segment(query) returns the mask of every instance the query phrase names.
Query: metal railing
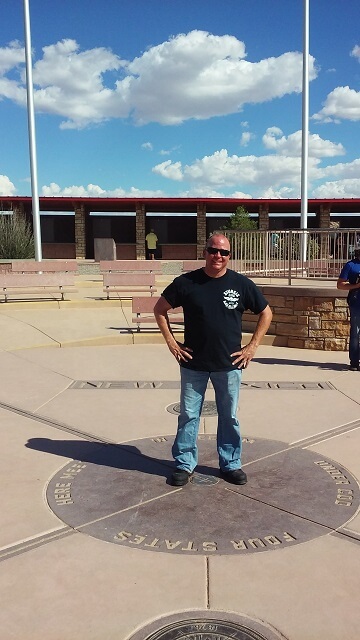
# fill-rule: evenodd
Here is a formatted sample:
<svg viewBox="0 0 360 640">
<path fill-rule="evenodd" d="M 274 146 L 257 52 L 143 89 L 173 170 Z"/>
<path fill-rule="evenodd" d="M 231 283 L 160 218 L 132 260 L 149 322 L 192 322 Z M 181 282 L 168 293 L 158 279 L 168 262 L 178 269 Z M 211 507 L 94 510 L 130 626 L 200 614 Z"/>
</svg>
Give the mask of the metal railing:
<svg viewBox="0 0 360 640">
<path fill-rule="evenodd" d="M 344 263 L 353 257 L 355 248 L 360 248 L 360 230 L 354 229 L 332 229 L 326 230 L 314 229 L 305 230 L 262 231 L 258 230 L 246 231 L 236 231 L 228 230 L 222 231 L 228 238 L 230 242 L 232 258 L 232 268 L 237 271 L 249 276 L 287 278 L 289 285 L 293 279 L 305 278 L 330 279 L 337 279 Z"/>
</svg>

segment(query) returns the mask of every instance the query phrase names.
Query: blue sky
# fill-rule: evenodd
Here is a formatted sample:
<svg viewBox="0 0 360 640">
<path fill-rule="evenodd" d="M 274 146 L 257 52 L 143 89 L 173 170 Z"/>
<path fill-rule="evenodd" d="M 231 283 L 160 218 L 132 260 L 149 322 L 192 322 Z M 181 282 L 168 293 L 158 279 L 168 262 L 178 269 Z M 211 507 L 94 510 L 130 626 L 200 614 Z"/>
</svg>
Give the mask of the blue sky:
<svg viewBox="0 0 360 640">
<path fill-rule="evenodd" d="M 29 0 L 32 39 L 38 182 L 39 195 L 107 196 L 230 197 L 278 198 L 300 197 L 302 34 L 303 0 L 101 0 Z M 360 5 L 358 0 L 310 0 L 310 80 L 309 197 L 329 198 L 360 197 Z M 26 105 L 23 0 L 2 0 L 0 7 L 0 195 L 31 195 Z"/>
</svg>

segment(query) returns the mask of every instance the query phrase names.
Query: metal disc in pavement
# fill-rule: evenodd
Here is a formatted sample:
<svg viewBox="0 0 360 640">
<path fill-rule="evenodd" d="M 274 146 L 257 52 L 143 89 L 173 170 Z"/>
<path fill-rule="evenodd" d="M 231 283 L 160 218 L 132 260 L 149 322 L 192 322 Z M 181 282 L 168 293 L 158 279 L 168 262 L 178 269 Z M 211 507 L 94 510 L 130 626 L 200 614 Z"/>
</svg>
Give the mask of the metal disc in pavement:
<svg viewBox="0 0 360 640">
<path fill-rule="evenodd" d="M 348 535 L 344 525 L 356 512 L 359 501 L 359 487 L 351 473 L 336 462 L 306 448 L 291 446 L 272 440 L 243 438 L 243 464 L 248 476 L 248 484 L 240 486 L 232 485 L 219 477 L 215 435 L 201 435 L 199 439 L 199 463 L 192 481 L 184 487 L 172 487 L 168 481 L 174 468 L 171 453 L 173 435 L 137 440 L 117 445 L 105 445 L 89 442 L 67 443 L 67 456 L 73 445 L 78 459 L 69 463 L 52 478 L 48 485 L 47 496 L 50 507 L 61 520 L 78 531 L 105 541 L 147 551 L 195 555 L 237 554 L 242 555 L 284 549 L 339 530 L 343 536 Z"/>
<path fill-rule="evenodd" d="M 281 640 L 286 640 L 284 636 L 272 627 L 251 618 L 228 613 L 221 611 L 197 611 L 175 614 L 159 619 L 140 629 L 132 636 L 129 640 Z"/>
</svg>

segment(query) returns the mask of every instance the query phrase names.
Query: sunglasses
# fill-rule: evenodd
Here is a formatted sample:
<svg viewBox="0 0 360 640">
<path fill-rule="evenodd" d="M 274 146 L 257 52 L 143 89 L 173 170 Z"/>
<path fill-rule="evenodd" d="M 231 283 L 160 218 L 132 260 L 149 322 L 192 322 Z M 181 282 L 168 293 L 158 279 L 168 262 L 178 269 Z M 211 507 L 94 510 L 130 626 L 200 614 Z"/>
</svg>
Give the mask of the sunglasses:
<svg viewBox="0 0 360 640">
<path fill-rule="evenodd" d="M 226 257 L 230 255 L 230 250 L 224 249 L 220 249 L 213 247 L 206 247 L 206 250 L 209 254 L 213 255 L 215 255 L 219 252 L 222 257 Z"/>
</svg>

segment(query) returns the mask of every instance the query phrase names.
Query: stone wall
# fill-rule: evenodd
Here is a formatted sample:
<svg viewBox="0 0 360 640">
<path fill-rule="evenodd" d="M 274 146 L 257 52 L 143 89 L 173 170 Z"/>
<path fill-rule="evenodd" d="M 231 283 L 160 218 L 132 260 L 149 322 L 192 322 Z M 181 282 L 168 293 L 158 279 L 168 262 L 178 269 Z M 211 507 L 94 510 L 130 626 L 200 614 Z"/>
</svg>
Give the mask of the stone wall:
<svg viewBox="0 0 360 640">
<path fill-rule="evenodd" d="M 85 209 L 83 204 L 75 206 L 75 235 L 76 255 L 76 259 L 86 259 L 86 218 Z"/>
<path fill-rule="evenodd" d="M 331 288 L 315 288 L 292 286 L 269 286 L 259 286 L 273 311 L 273 320 L 268 333 L 277 337 L 275 344 L 289 347 L 330 351 L 348 351 L 349 335 L 349 312 L 346 299 L 347 293 Z M 243 325 L 244 331 L 253 331 L 258 317 L 246 312 L 243 317 Z"/>
<path fill-rule="evenodd" d="M 206 205 L 203 203 L 197 205 L 197 254 L 194 259 L 201 259 L 202 257 L 207 238 L 206 237 Z"/>
<path fill-rule="evenodd" d="M 137 203 L 136 208 L 136 259 L 146 259 L 145 242 L 145 228 L 146 224 L 145 217 L 145 208 L 144 204 Z"/>
</svg>

